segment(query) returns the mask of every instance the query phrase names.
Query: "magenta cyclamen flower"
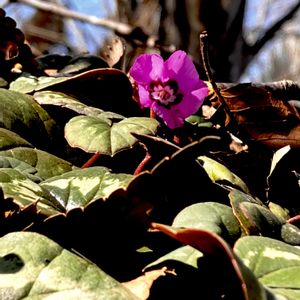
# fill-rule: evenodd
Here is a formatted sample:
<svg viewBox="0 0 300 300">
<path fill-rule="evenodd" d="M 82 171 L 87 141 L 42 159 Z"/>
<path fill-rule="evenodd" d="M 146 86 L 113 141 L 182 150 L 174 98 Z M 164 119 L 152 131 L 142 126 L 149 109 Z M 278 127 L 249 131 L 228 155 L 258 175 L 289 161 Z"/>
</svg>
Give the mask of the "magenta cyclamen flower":
<svg viewBox="0 0 300 300">
<path fill-rule="evenodd" d="M 130 76 L 134 79 L 138 89 L 139 100 L 142 107 L 148 107 L 152 109 L 157 116 L 161 117 L 169 128 L 176 128 L 182 126 L 186 118 L 197 111 L 202 104 L 208 92 L 206 84 L 200 79 L 197 71 L 192 61 L 184 51 L 178 50 L 171 55 L 165 62 L 159 54 L 143 54 L 138 57 L 132 66 L 129 72 Z"/>
</svg>

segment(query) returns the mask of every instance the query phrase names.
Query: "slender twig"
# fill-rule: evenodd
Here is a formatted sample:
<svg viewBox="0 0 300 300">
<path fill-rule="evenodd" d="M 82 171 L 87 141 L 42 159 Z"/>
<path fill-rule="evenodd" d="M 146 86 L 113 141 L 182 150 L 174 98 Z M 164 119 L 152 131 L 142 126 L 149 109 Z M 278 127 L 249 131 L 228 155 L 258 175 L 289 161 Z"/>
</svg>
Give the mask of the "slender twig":
<svg viewBox="0 0 300 300">
<path fill-rule="evenodd" d="M 167 52 L 172 52 L 176 48 L 172 45 L 159 45 L 157 42 L 157 37 L 154 35 L 149 35 L 144 32 L 141 28 L 137 28 L 125 23 L 106 18 L 100 18 L 96 16 L 86 14 L 71 10 L 59 5 L 52 3 L 39 0 L 13 0 L 16 2 L 22 3 L 33 7 L 37 9 L 52 13 L 66 18 L 73 19 L 88 23 L 95 25 L 104 27 L 113 31 L 117 34 L 127 39 L 135 40 L 140 42 L 141 44 L 151 48 L 155 47 L 160 48 Z M 139 32 L 138 36 L 135 35 L 136 32 Z"/>
<path fill-rule="evenodd" d="M 248 51 L 253 55 L 257 54 L 267 42 L 273 38 L 275 34 L 279 31 L 286 22 L 293 18 L 298 11 L 300 7 L 300 1 L 298 1 L 290 10 L 289 12 L 280 19 L 265 32 L 262 38 L 257 41 L 256 42 L 253 46 L 248 47 Z"/>
<path fill-rule="evenodd" d="M 209 61 L 208 50 L 208 35 L 206 31 L 205 31 L 200 34 L 200 46 L 201 56 L 206 75 L 214 91 L 218 98 L 226 113 L 230 119 L 231 124 L 236 126 L 236 128 L 238 128 L 238 124 L 233 114 L 227 104 L 218 87 L 213 77 Z"/>
<path fill-rule="evenodd" d="M 136 169 L 134 173 L 134 175 L 136 175 L 140 174 L 143 170 L 145 166 L 149 161 L 151 159 L 151 155 L 149 153 L 148 149 L 145 144 L 141 143 L 140 143 L 145 150 L 146 153 L 144 158 L 143 159 L 139 164 Z"/>
<path fill-rule="evenodd" d="M 88 49 L 85 42 L 84 35 L 82 31 L 75 20 L 71 18 L 66 18 L 66 21 L 65 21 L 67 25 L 72 32 L 73 36 L 76 36 L 76 48 L 78 52 L 83 53 L 87 53 L 88 51 Z M 63 3 L 62 0 L 55 0 L 55 4 L 60 6 L 63 7 Z"/>
<path fill-rule="evenodd" d="M 231 115 L 232 114 L 227 104 L 218 87 L 215 81 L 214 80 L 210 65 L 208 53 L 208 43 L 207 38 L 208 40 L 208 35 L 206 31 L 205 31 L 200 34 L 200 47 L 201 55 L 203 63 L 203 66 L 205 70 L 206 75 L 209 81 L 212 86 L 214 91 L 225 110 L 228 115 L 234 119 Z"/>
<path fill-rule="evenodd" d="M 100 157 L 100 153 L 98 152 L 96 152 L 87 162 L 82 165 L 81 169 L 87 168 L 93 165 L 96 160 Z"/>
<path fill-rule="evenodd" d="M 24 28 L 26 32 L 26 34 L 40 38 L 47 41 L 59 43 L 65 43 L 65 38 L 64 34 L 56 32 L 55 31 L 44 28 L 30 24 L 25 24 Z"/>
<path fill-rule="evenodd" d="M 53 13 L 54 14 L 69 18 L 76 19 L 81 21 L 90 23 L 95 25 L 102 26 L 126 35 L 130 34 L 134 28 L 128 24 L 105 18 L 101 18 L 94 16 L 92 16 L 75 11 L 66 8 L 52 3 L 39 0 L 17 0 L 17 2 L 21 3 L 37 8 L 37 9 Z"/>
</svg>

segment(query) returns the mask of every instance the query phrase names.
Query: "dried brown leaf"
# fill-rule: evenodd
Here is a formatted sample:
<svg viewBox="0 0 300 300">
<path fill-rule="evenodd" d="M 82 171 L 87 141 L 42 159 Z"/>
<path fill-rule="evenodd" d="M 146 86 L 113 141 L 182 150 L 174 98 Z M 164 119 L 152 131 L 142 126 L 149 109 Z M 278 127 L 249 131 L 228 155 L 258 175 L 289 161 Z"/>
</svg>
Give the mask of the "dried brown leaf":
<svg viewBox="0 0 300 300">
<path fill-rule="evenodd" d="M 298 112 L 286 99 L 280 99 L 271 92 L 265 88 L 260 86 L 256 86 L 247 82 L 246 84 L 237 84 L 229 87 L 221 89 L 221 93 L 229 109 L 232 113 L 238 125 L 250 135 L 250 138 L 257 140 L 273 148 L 279 148 L 288 145 L 296 147 L 300 147 L 300 120 Z M 222 109 L 219 101 L 210 87 L 210 92 L 209 96 L 211 104 L 218 110 Z M 230 122 L 230 117 L 226 116 L 225 121 L 219 118 L 218 123 L 226 127 Z"/>
<path fill-rule="evenodd" d="M 124 54 L 124 43 L 121 38 L 117 37 L 118 36 L 113 36 L 107 40 L 99 52 L 100 56 L 106 61 L 110 68 L 111 67 L 112 67 L 119 62 L 119 61 Z"/>
<path fill-rule="evenodd" d="M 148 299 L 148 298 L 150 294 L 150 289 L 154 281 L 158 279 L 161 276 L 165 276 L 167 272 L 168 272 L 167 267 L 163 267 L 163 268 L 146 272 L 144 274 L 137 278 L 127 282 L 121 283 L 134 294 L 141 299 L 144 300 Z"/>
</svg>

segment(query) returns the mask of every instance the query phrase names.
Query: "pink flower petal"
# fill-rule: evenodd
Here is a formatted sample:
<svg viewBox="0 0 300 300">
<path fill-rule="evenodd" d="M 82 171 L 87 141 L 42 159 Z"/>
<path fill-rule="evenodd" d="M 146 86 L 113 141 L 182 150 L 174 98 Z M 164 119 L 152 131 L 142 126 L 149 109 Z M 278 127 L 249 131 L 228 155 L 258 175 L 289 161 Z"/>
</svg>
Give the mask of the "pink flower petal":
<svg viewBox="0 0 300 300">
<path fill-rule="evenodd" d="M 183 125 L 185 119 L 199 109 L 208 93 L 208 89 L 205 83 L 199 79 L 198 73 L 192 61 L 185 52 L 180 50 L 173 53 L 165 63 L 159 54 L 144 54 L 139 56 L 129 71 L 130 76 L 134 79 L 138 89 L 139 98 L 141 107 L 150 107 L 165 123 L 171 129 L 179 127 Z M 169 86 L 169 80 L 174 80 L 178 85 L 178 90 L 171 85 L 171 82 Z M 173 102 L 177 98 L 180 102 L 174 105 Z M 159 103 L 160 102 L 170 106 L 168 108 Z"/>
<path fill-rule="evenodd" d="M 204 100 L 207 95 L 208 91 L 207 87 L 205 85 L 205 87 L 195 90 L 190 93 L 188 93 L 184 94 L 182 101 L 178 104 L 173 107 L 180 111 L 180 116 L 185 119 L 186 118 L 191 115 L 197 112 L 200 107 L 203 103 Z"/>
<path fill-rule="evenodd" d="M 157 104 L 153 104 L 153 109 L 156 114 L 161 117 L 167 126 L 172 129 L 182 126 L 184 123 L 185 118 L 186 118 L 195 113 L 196 113 L 202 104 L 207 94 L 207 88 L 206 86 L 197 90 L 193 91 L 184 95 L 182 101 L 178 104 L 170 107 L 169 109 L 164 107 Z"/>
<path fill-rule="evenodd" d="M 137 82 L 137 84 L 149 85 L 151 81 L 160 79 L 163 75 L 164 63 L 163 59 L 160 55 L 156 54 L 144 54 L 142 55 L 141 55 L 136 59 L 129 72 L 130 76 Z"/>
<path fill-rule="evenodd" d="M 155 103 L 154 103 L 152 107 L 153 110 L 156 114 L 158 116 L 163 119 L 163 120 L 168 127 L 172 129 L 179 127 L 180 127 L 184 124 L 184 120 L 181 116 L 181 112 L 177 109 L 175 107 L 171 109 L 166 108 Z"/>
<path fill-rule="evenodd" d="M 179 86 L 180 91 L 184 93 L 189 92 L 198 84 L 199 80 L 199 75 L 192 61 L 184 51 L 178 50 L 171 55 L 165 62 L 166 73 L 169 75 L 170 79 L 176 80 Z"/>
<path fill-rule="evenodd" d="M 152 105 L 153 101 L 154 100 L 151 100 L 149 93 L 147 89 L 141 85 L 139 85 L 138 92 L 139 96 L 139 100 L 141 107 L 150 107 Z"/>
</svg>

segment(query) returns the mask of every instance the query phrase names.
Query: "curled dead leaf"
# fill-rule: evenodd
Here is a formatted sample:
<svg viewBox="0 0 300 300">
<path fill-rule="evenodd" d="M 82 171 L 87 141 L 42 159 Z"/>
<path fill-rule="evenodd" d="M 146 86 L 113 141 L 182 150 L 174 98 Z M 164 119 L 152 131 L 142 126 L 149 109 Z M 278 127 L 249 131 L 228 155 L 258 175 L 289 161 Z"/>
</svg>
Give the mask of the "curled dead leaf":
<svg viewBox="0 0 300 300">
<path fill-rule="evenodd" d="M 256 140 L 273 148 L 278 148 L 290 145 L 293 147 L 300 147 L 300 119 L 299 114 L 295 106 L 291 105 L 288 100 L 289 91 L 287 86 L 280 82 L 263 85 L 251 83 L 227 84 L 219 84 L 220 91 L 223 98 L 238 125 L 249 134 L 250 138 Z M 211 86 L 209 84 L 209 97 L 211 105 L 218 111 L 223 109 L 226 117 L 215 114 L 212 116 L 215 122 L 225 127 L 232 126 L 231 117 L 227 115 L 218 98 L 214 93 Z M 287 89 L 280 93 L 281 89 Z M 292 85 L 293 89 L 294 92 L 294 85 Z"/>
</svg>

